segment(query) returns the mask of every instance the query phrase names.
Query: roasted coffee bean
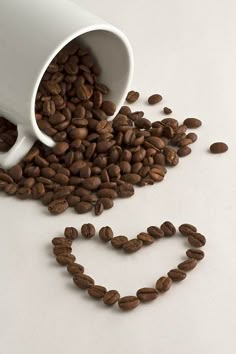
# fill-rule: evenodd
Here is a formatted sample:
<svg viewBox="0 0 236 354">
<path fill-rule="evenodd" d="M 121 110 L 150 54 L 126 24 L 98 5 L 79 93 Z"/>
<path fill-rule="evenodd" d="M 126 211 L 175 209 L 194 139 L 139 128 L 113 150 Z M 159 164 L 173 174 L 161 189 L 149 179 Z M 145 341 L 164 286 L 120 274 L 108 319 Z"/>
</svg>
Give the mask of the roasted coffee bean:
<svg viewBox="0 0 236 354">
<path fill-rule="evenodd" d="M 128 183 L 123 183 L 125 184 L 121 184 L 118 188 L 117 193 L 118 191 L 118 195 L 120 198 L 124 198 L 131 197 L 134 193 L 134 188 L 132 184 Z"/>
<path fill-rule="evenodd" d="M 196 134 L 192 132 L 191 132 L 187 134 L 186 137 L 187 139 L 191 139 L 193 143 L 194 142 L 196 141 L 198 137 L 197 134 Z"/>
<path fill-rule="evenodd" d="M 4 191 L 9 195 L 15 195 L 17 190 L 17 186 L 14 184 L 6 184 Z"/>
<path fill-rule="evenodd" d="M 189 271 L 195 268 L 197 264 L 197 260 L 193 258 L 190 258 L 182 262 L 178 265 L 178 268 L 184 271 Z"/>
<path fill-rule="evenodd" d="M 189 146 L 182 146 L 184 147 L 180 147 L 177 151 L 178 156 L 180 157 L 184 157 L 190 154 L 192 150 L 191 149 Z"/>
<path fill-rule="evenodd" d="M 107 291 L 105 287 L 98 285 L 93 285 L 95 286 L 91 286 L 88 290 L 88 294 L 92 297 L 98 299 L 99 299 L 103 298 Z"/>
<path fill-rule="evenodd" d="M 93 205 L 89 202 L 82 201 L 78 203 L 75 206 L 75 211 L 80 214 L 86 213 L 92 210 L 93 209 Z"/>
<path fill-rule="evenodd" d="M 99 216 L 100 215 L 103 213 L 104 209 L 104 208 L 103 204 L 99 201 L 97 201 L 95 205 L 94 210 L 95 215 Z"/>
<path fill-rule="evenodd" d="M 180 233 L 185 236 L 188 236 L 192 234 L 197 232 L 197 228 L 194 226 L 190 224 L 185 223 L 185 224 L 180 225 L 179 228 Z"/>
<path fill-rule="evenodd" d="M 108 116 L 112 116 L 115 112 L 116 111 L 116 107 L 114 103 L 110 101 L 103 101 L 102 106 L 101 104 L 101 108 Z"/>
<path fill-rule="evenodd" d="M 177 154 L 174 150 L 170 149 L 168 149 L 168 150 L 165 154 L 166 163 L 170 166 L 176 166 L 179 162 L 179 158 Z"/>
<path fill-rule="evenodd" d="M 136 252 L 140 249 L 142 248 L 143 242 L 141 240 L 137 239 L 132 239 L 128 241 L 123 244 L 123 248 L 127 253 L 131 253 Z"/>
<path fill-rule="evenodd" d="M 22 188 L 18 188 L 18 190 L 16 192 L 16 197 L 22 200 L 29 198 L 31 195 L 31 189 L 26 187 L 20 187 Z"/>
<path fill-rule="evenodd" d="M 116 236 L 111 239 L 111 245 L 115 248 L 119 249 L 123 247 L 123 244 L 127 242 L 128 240 L 129 239 L 125 236 L 121 236 L 123 235 L 119 236 Z"/>
<path fill-rule="evenodd" d="M 41 183 L 37 183 L 33 185 L 32 190 L 32 195 L 33 199 L 40 199 L 45 193 L 45 188 L 43 184 Z"/>
<path fill-rule="evenodd" d="M 192 140 L 191 139 L 183 138 L 185 139 L 181 139 L 178 143 L 178 146 L 181 147 L 185 147 L 190 144 L 192 144 Z"/>
<path fill-rule="evenodd" d="M 0 181 L 3 181 L 7 183 L 14 183 L 14 182 L 13 178 L 9 175 L 5 173 L 1 172 L 0 173 Z"/>
<path fill-rule="evenodd" d="M 23 173 L 22 168 L 19 164 L 17 165 L 16 165 L 12 167 L 8 170 L 8 174 L 12 177 L 15 182 L 18 182 L 21 178 Z"/>
<path fill-rule="evenodd" d="M 67 239 L 63 237 L 55 237 L 54 239 L 53 237 L 52 244 L 55 246 L 62 245 L 71 247 L 70 246 L 72 245 L 72 241 Z"/>
<path fill-rule="evenodd" d="M 204 252 L 202 250 L 196 249 L 190 249 L 186 251 L 186 255 L 190 258 L 196 259 L 198 261 L 202 260 L 204 257 Z"/>
<path fill-rule="evenodd" d="M 161 100 L 162 102 L 162 96 L 158 94 L 154 94 L 152 95 L 148 98 L 148 102 L 151 106 L 152 105 L 159 103 Z"/>
<path fill-rule="evenodd" d="M 99 231 L 99 236 L 101 240 L 105 242 L 109 242 L 113 237 L 114 235 L 112 229 L 108 226 L 104 226 L 106 227 L 102 227 Z"/>
<path fill-rule="evenodd" d="M 113 305 L 120 299 L 120 295 L 118 291 L 114 290 L 111 290 L 107 291 L 103 298 L 104 305 L 105 304 L 110 306 Z"/>
<path fill-rule="evenodd" d="M 162 181 L 164 179 L 165 173 L 160 167 L 154 167 L 150 169 L 149 175 L 153 181 L 158 182 Z"/>
<path fill-rule="evenodd" d="M 59 264 L 64 266 L 75 262 L 76 259 L 74 255 L 70 254 L 66 254 L 64 255 L 60 255 L 56 257 L 56 260 Z"/>
<path fill-rule="evenodd" d="M 137 101 L 139 97 L 140 93 L 139 95 L 139 92 L 135 91 L 132 91 L 128 92 L 126 99 L 127 102 L 129 103 L 133 103 Z"/>
<path fill-rule="evenodd" d="M 79 236 L 78 231 L 76 228 L 72 227 L 66 227 L 64 231 L 64 234 L 66 238 L 73 241 L 74 240 Z"/>
<path fill-rule="evenodd" d="M 118 195 L 116 191 L 111 189 L 105 188 L 101 189 L 99 189 L 96 193 L 99 198 L 106 198 L 113 199 L 117 198 Z"/>
<path fill-rule="evenodd" d="M 159 291 L 157 292 L 163 293 L 169 290 L 171 286 L 172 282 L 171 278 L 163 276 L 159 278 L 156 283 L 156 289 Z"/>
<path fill-rule="evenodd" d="M 78 273 L 83 273 L 84 271 L 84 267 L 81 265 L 77 263 L 72 263 L 67 265 L 67 270 L 70 274 L 74 275 Z"/>
<path fill-rule="evenodd" d="M 61 199 L 55 200 L 51 202 L 48 206 L 48 209 L 51 214 L 56 215 L 63 213 L 69 206 L 66 200 L 67 199 Z"/>
<path fill-rule="evenodd" d="M 67 255 L 71 254 L 72 250 L 73 249 L 69 246 L 61 245 L 57 245 L 59 246 L 55 246 L 53 250 L 54 255 L 58 256 L 61 255 Z"/>
<path fill-rule="evenodd" d="M 47 206 L 52 202 L 54 197 L 54 193 L 51 191 L 46 193 L 45 193 L 41 199 L 42 204 L 46 206 Z"/>
<path fill-rule="evenodd" d="M 185 124 L 188 128 L 192 129 L 193 128 L 197 128 L 201 126 L 202 124 L 202 123 L 199 119 L 195 118 L 188 118 L 184 120 L 184 126 Z"/>
<path fill-rule="evenodd" d="M 172 281 L 176 282 L 184 280 L 186 277 L 186 273 L 183 271 L 179 269 L 173 269 L 168 272 L 168 277 L 171 278 Z"/>
<path fill-rule="evenodd" d="M 149 137 L 145 139 L 145 145 L 149 148 L 153 148 L 157 150 L 161 150 L 164 149 L 165 145 L 162 139 L 158 137 L 152 136 L 153 137 Z"/>
<path fill-rule="evenodd" d="M 65 153 L 69 148 L 69 144 L 65 142 L 60 142 L 56 144 L 53 148 L 53 152 L 56 156 L 60 156 L 64 154 L 65 154 Z"/>
<path fill-rule="evenodd" d="M 72 207 L 73 207 L 80 202 L 80 197 L 73 195 L 68 195 L 66 198 L 67 201 L 69 206 Z"/>
<path fill-rule="evenodd" d="M 94 280 L 89 276 L 85 274 L 79 273 L 75 273 L 73 277 L 73 282 L 74 280 L 75 285 L 81 289 L 87 289 L 94 285 Z"/>
<path fill-rule="evenodd" d="M 95 236 L 95 228 L 92 224 L 88 223 L 89 224 L 83 224 L 81 228 L 81 233 L 83 237 L 87 239 L 91 238 Z"/>
<path fill-rule="evenodd" d="M 217 143 L 213 143 L 210 147 L 210 152 L 214 154 L 217 154 L 226 152 L 228 150 L 228 146 L 225 143 L 221 142 L 215 142 Z"/>
<path fill-rule="evenodd" d="M 164 114 L 168 115 L 172 113 L 172 110 L 170 108 L 166 107 L 164 107 L 163 110 Z"/>
<path fill-rule="evenodd" d="M 136 296 L 127 296 L 120 298 L 118 302 L 119 307 L 123 310 L 130 310 L 134 309 L 139 305 L 140 301 Z"/>
<path fill-rule="evenodd" d="M 96 201 L 102 203 L 102 204 L 104 208 L 104 210 L 106 210 L 112 208 L 114 204 L 113 200 L 109 198 L 101 198 Z"/>
<path fill-rule="evenodd" d="M 175 227 L 171 222 L 167 221 L 163 223 L 160 228 L 164 232 L 164 236 L 166 237 L 170 237 L 174 235 L 175 235 L 176 231 L 176 228 Z"/>
<path fill-rule="evenodd" d="M 155 300 L 158 296 L 158 291 L 154 288 L 142 288 L 138 290 L 136 294 L 139 300 L 143 302 L 147 302 Z"/>
<path fill-rule="evenodd" d="M 206 242 L 206 237 L 199 233 L 194 233 L 188 236 L 188 242 L 194 247 L 200 247 L 204 246 Z"/>
<path fill-rule="evenodd" d="M 154 242 L 154 238 L 149 234 L 144 232 L 142 232 L 137 235 L 137 239 L 141 240 L 142 241 L 144 245 L 149 245 L 153 243 Z"/>
<path fill-rule="evenodd" d="M 137 174 L 130 173 L 125 175 L 124 175 L 120 178 L 124 181 L 130 184 L 133 184 L 134 185 L 140 182 L 141 180 L 141 176 Z"/>
<path fill-rule="evenodd" d="M 164 231 L 158 227 L 155 226 L 151 226 L 147 228 L 147 230 L 148 234 L 157 239 L 158 239 L 164 236 Z"/>
</svg>

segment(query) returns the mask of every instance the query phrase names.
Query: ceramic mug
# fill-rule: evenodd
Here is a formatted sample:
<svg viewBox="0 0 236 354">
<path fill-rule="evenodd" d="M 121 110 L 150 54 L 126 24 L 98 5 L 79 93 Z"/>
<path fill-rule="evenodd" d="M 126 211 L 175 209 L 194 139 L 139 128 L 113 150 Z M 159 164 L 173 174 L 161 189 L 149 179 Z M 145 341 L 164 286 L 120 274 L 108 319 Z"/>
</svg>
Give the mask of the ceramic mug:
<svg viewBox="0 0 236 354">
<path fill-rule="evenodd" d="M 87 46 L 92 52 L 103 70 L 100 80 L 110 88 L 111 92 L 108 98 L 114 102 L 118 108 L 123 103 L 133 72 L 133 57 L 130 45 L 124 34 L 119 30 L 93 14 L 78 6 L 76 0 L 42 0 L 38 1 L 26 0 L 15 1 L 11 0 L 1 0 L 0 23 L 0 114 L 17 125 L 18 137 L 15 144 L 8 152 L 0 153 L 0 165 L 6 169 L 20 161 L 37 139 L 49 147 L 54 145 L 53 140 L 42 132 L 37 125 L 34 112 L 35 100 L 38 87 L 45 70 L 51 61 L 60 50 L 73 39 L 77 38 Z"/>
</svg>

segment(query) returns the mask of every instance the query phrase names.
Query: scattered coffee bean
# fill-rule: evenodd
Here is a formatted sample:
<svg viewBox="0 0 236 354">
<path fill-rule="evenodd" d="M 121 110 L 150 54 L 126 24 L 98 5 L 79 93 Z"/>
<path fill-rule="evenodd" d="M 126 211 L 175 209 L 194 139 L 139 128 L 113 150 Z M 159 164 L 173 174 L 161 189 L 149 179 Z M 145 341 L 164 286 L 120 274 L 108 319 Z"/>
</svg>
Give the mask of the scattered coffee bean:
<svg viewBox="0 0 236 354">
<path fill-rule="evenodd" d="M 48 205 L 48 209 L 51 214 L 56 215 L 63 213 L 69 206 L 66 200 L 64 199 L 60 199 L 53 201 Z"/>
<path fill-rule="evenodd" d="M 94 225 L 93 225 L 89 223 L 87 224 L 83 224 L 81 228 L 81 233 L 84 238 L 89 239 L 95 236 L 95 231 L 96 233 L 95 229 Z"/>
<path fill-rule="evenodd" d="M 205 235 L 204 237 L 203 235 L 199 233 L 194 233 L 196 234 L 190 234 L 192 235 L 188 236 L 188 242 L 194 247 L 201 247 L 205 245 L 206 241 Z"/>
<path fill-rule="evenodd" d="M 92 210 L 93 206 L 92 203 L 84 201 L 82 201 L 78 203 L 75 206 L 75 211 L 80 214 L 82 214 L 87 213 L 87 212 Z"/>
<path fill-rule="evenodd" d="M 138 251 L 142 247 L 143 243 L 141 240 L 137 239 L 132 239 L 128 241 L 123 244 L 123 249 L 128 253 L 133 253 Z"/>
<path fill-rule="evenodd" d="M 74 240 L 79 236 L 78 231 L 76 228 L 72 227 L 66 227 L 64 233 L 65 237 L 70 240 Z"/>
<path fill-rule="evenodd" d="M 107 291 L 105 287 L 98 285 L 95 285 L 91 286 L 88 290 L 88 294 L 92 297 L 98 299 L 99 299 L 103 298 Z"/>
<path fill-rule="evenodd" d="M 190 132 L 190 133 L 186 135 L 187 140 L 188 139 L 191 139 L 193 143 L 194 142 L 196 141 L 198 137 L 197 134 L 196 134 L 192 132 Z"/>
<path fill-rule="evenodd" d="M 210 147 L 210 152 L 214 154 L 217 154 L 226 152 L 228 150 L 228 146 L 225 143 L 221 142 L 215 142 L 217 143 L 213 143 Z"/>
<path fill-rule="evenodd" d="M 171 278 L 172 281 L 176 282 L 184 280 L 186 277 L 186 273 L 183 271 L 179 269 L 173 269 L 168 272 L 168 277 Z"/>
<path fill-rule="evenodd" d="M 89 276 L 85 274 L 79 273 L 75 273 L 73 277 L 73 280 L 76 286 L 82 289 L 87 289 L 94 285 L 94 280 Z"/>
<path fill-rule="evenodd" d="M 119 236 L 116 236 L 111 239 L 111 244 L 113 247 L 118 249 L 123 247 L 123 244 L 127 242 L 128 240 L 129 239 L 125 236 L 121 236 L 123 235 Z"/>
<path fill-rule="evenodd" d="M 190 258 L 196 259 L 198 261 L 202 260 L 204 257 L 204 252 L 202 250 L 196 249 L 190 249 L 186 251 L 186 255 Z"/>
<path fill-rule="evenodd" d="M 104 206 L 102 202 L 101 201 L 97 201 L 95 207 L 94 206 L 95 215 L 101 215 L 104 210 Z"/>
<path fill-rule="evenodd" d="M 137 101 L 139 97 L 139 92 L 135 91 L 131 91 L 127 94 L 126 101 L 129 103 L 133 103 Z"/>
<path fill-rule="evenodd" d="M 161 100 L 162 102 L 162 96 L 158 94 L 154 94 L 152 95 L 148 98 L 148 102 L 151 106 L 152 105 L 159 103 Z"/>
<path fill-rule="evenodd" d="M 105 242 L 109 242 L 113 237 L 113 233 L 112 229 L 108 226 L 104 226 L 106 227 L 102 227 L 99 231 L 99 236 L 101 240 Z"/>
<path fill-rule="evenodd" d="M 193 128 L 197 128 L 201 126 L 202 124 L 202 123 L 199 119 L 195 118 L 188 118 L 184 120 L 184 126 L 185 124 L 188 128 L 192 129 Z"/>
<path fill-rule="evenodd" d="M 66 254 L 64 255 L 60 255 L 56 257 L 57 262 L 61 265 L 67 265 L 71 263 L 75 262 L 76 259 L 74 255 L 70 254 Z"/>
<path fill-rule="evenodd" d="M 160 228 L 164 232 L 164 236 L 166 237 L 170 237 L 174 235 L 175 235 L 176 231 L 176 228 L 175 227 L 171 222 L 167 221 L 163 223 Z"/>
<path fill-rule="evenodd" d="M 83 273 L 84 271 L 84 267 L 81 265 L 77 263 L 72 263 L 67 265 L 67 269 L 70 274 L 74 275 L 78 273 Z"/>
<path fill-rule="evenodd" d="M 154 226 L 151 226 L 147 228 L 147 230 L 148 234 L 149 234 L 153 237 L 157 239 L 158 239 L 164 236 L 164 231 L 158 227 Z"/>
<path fill-rule="evenodd" d="M 172 282 L 172 280 L 168 277 L 163 276 L 159 278 L 156 283 L 156 289 L 159 291 L 157 292 L 163 293 L 169 290 L 171 286 Z"/>
<path fill-rule="evenodd" d="M 72 244 L 72 240 L 66 239 L 64 238 L 66 237 L 55 237 L 54 239 L 53 237 L 52 243 L 54 246 L 61 245 L 71 246 Z"/>
<path fill-rule="evenodd" d="M 55 246 L 53 250 L 54 255 L 58 256 L 61 255 L 68 255 L 72 252 L 72 248 L 68 246 L 62 245 L 57 245 L 59 246 Z"/>
<path fill-rule="evenodd" d="M 171 114 L 172 112 L 172 110 L 170 108 L 166 107 L 164 107 L 163 112 L 167 115 Z"/>
<path fill-rule="evenodd" d="M 155 300 L 158 296 L 158 291 L 156 289 L 152 288 L 142 288 L 138 290 L 136 296 L 137 294 L 138 299 L 143 302 L 147 302 Z"/>
<path fill-rule="evenodd" d="M 197 232 L 197 228 L 194 226 L 190 224 L 185 223 L 185 224 L 180 225 L 179 228 L 180 233 L 185 236 L 188 236 L 192 234 Z"/>
<path fill-rule="evenodd" d="M 107 291 L 103 298 L 104 305 L 105 304 L 110 306 L 113 305 L 120 299 L 120 295 L 118 291 L 114 290 L 111 290 Z"/>
<path fill-rule="evenodd" d="M 178 265 L 178 268 L 184 271 L 189 271 L 195 268 L 197 264 L 197 260 L 193 258 L 189 258 Z"/>
<path fill-rule="evenodd" d="M 180 157 L 184 157 L 190 154 L 192 150 L 191 149 L 189 146 L 182 146 L 184 147 L 180 147 L 177 151 L 178 156 Z"/>
<path fill-rule="evenodd" d="M 149 245 L 153 243 L 154 242 L 154 238 L 149 234 L 144 232 L 142 232 L 137 235 L 137 239 L 141 240 L 142 241 L 144 245 Z"/>
</svg>

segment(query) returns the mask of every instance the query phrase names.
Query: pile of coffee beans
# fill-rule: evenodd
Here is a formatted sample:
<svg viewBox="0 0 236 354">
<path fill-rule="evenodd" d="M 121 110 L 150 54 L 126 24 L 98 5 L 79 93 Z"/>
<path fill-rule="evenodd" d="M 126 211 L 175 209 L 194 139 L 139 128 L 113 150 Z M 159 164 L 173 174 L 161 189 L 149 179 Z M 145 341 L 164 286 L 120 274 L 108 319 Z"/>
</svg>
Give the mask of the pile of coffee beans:
<svg viewBox="0 0 236 354">
<path fill-rule="evenodd" d="M 56 237 L 52 239 L 53 248 L 53 252 L 59 265 L 67 266 L 67 270 L 73 277 L 74 284 L 80 289 L 87 290 L 91 298 L 103 300 L 105 305 L 111 306 L 118 302 L 119 308 L 123 310 L 131 310 L 137 307 L 141 302 L 146 303 L 155 300 L 161 294 L 169 290 L 173 282 L 178 282 L 184 280 L 187 276 L 186 272 L 190 271 L 195 268 L 198 262 L 204 258 L 204 252 L 198 249 L 206 244 L 206 238 L 198 232 L 196 227 L 190 224 L 184 223 L 179 228 L 179 233 L 187 238 L 189 244 L 196 248 L 191 248 L 186 251 L 187 258 L 176 267 L 170 270 L 165 276 L 161 276 L 156 282 L 154 287 L 144 287 L 137 290 L 136 295 L 121 297 L 117 290 L 108 290 L 103 286 L 95 284 L 95 281 L 88 275 L 84 273 L 85 269 L 81 264 L 76 263 L 76 259 L 72 252 L 72 242 L 79 237 L 79 233 L 77 229 L 73 227 L 66 227 L 64 233 L 64 237 Z M 115 236 L 110 226 L 103 227 L 99 230 L 98 235 L 101 241 L 105 243 L 110 242 L 114 249 L 121 249 L 127 253 L 132 253 L 138 251 L 144 246 L 152 244 L 155 241 L 165 237 L 173 237 L 177 232 L 175 227 L 170 221 L 166 221 L 159 227 L 155 226 L 151 226 L 147 228 L 146 232 L 139 233 L 136 238 L 130 240 L 125 236 Z M 95 226 L 89 223 L 81 226 L 81 236 L 87 239 L 92 239 L 96 234 Z"/>
<path fill-rule="evenodd" d="M 9 150 L 14 144 L 16 140 L 17 136 L 17 133 L 16 126 L 4 118 L 2 117 L 0 117 L 0 150 L 1 152 L 5 152 Z"/>
</svg>

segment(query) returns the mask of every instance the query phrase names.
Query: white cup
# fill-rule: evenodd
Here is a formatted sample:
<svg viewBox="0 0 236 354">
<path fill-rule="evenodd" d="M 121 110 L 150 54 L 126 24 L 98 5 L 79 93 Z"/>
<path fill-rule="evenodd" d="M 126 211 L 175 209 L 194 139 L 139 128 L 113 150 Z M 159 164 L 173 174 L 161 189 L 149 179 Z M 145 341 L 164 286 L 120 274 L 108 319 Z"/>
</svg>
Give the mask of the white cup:
<svg viewBox="0 0 236 354">
<path fill-rule="evenodd" d="M 14 146 L 7 153 L 0 153 L 0 165 L 6 169 L 18 162 L 26 154 L 37 139 L 49 147 L 54 145 L 53 140 L 40 131 L 36 122 L 34 109 L 37 90 L 42 77 L 48 65 L 58 52 L 73 39 L 78 38 L 91 50 L 102 70 L 101 79 L 111 90 L 109 97 L 119 108 L 123 102 L 133 74 L 133 57 L 130 45 L 124 34 L 113 26 L 82 8 L 74 0 L 42 0 L 38 1 L 26 0 L 0 0 L 1 4 L 0 9 L 0 114 L 17 125 L 18 137 Z"/>
</svg>

